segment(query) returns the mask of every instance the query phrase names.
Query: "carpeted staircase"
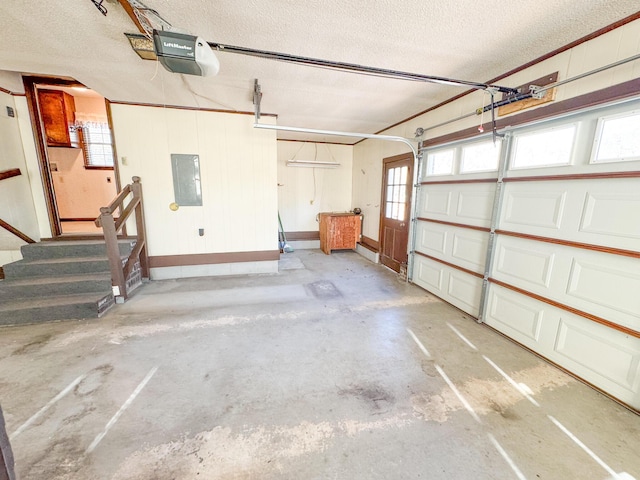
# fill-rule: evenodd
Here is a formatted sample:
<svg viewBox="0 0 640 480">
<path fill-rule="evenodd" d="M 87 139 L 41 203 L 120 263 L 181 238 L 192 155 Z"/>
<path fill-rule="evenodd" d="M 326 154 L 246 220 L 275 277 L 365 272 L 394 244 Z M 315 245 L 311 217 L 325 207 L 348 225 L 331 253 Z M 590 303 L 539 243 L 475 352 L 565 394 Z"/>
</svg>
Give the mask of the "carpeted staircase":
<svg viewBox="0 0 640 480">
<path fill-rule="evenodd" d="M 23 260 L 4 265 L 5 280 L 0 281 L 0 325 L 28 324 L 59 320 L 72 319 L 97 318 L 115 303 L 112 291 L 110 269 L 103 240 L 90 241 L 48 241 L 24 245 L 21 249 Z M 126 256 L 131 250 L 133 242 L 129 240 L 121 240 L 119 244 L 121 255 Z"/>
</svg>

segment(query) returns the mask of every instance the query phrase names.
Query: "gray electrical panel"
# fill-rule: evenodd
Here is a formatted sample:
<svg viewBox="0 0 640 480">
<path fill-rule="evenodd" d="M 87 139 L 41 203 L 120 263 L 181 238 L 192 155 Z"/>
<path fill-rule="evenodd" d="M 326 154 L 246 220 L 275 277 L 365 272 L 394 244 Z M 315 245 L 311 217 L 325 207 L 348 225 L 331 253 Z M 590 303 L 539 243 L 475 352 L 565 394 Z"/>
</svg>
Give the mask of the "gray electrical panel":
<svg viewBox="0 0 640 480">
<path fill-rule="evenodd" d="M 183 154 L 171 154 L 171 160 L 173 179 L 175 202 L 180 206 L 202 206 L 202 196 L 200 172 L 199 155 Z"/>
</svg>

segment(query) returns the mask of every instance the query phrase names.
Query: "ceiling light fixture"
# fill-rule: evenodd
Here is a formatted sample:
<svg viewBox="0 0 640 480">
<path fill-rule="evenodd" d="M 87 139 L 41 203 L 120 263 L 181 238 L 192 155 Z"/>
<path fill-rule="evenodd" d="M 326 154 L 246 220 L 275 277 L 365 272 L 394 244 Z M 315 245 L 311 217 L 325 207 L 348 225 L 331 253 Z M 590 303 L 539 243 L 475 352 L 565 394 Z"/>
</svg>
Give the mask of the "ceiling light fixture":
<svg viewBox="0 0 640 480">
<path fill-rule="evenodd" d="M 287 166 L 292 167 L 320 168 L 337 168 L 342 164 L 335 162 L 316 161 L 310 160 L 288 160 L 286 163 Z"/>
</svg>

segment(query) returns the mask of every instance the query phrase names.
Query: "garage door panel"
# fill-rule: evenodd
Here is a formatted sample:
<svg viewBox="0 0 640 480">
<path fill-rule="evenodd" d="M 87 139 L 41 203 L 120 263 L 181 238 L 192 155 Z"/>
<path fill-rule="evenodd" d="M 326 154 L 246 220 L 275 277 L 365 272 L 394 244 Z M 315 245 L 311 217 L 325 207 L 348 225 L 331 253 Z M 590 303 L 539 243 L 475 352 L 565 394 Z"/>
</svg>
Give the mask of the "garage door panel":
<svg viewBox="0 0 640 480">
<path fill-rule="evenodd" d="M 446 255 L 447 239 L 448 235 L 447 228 L 444 226 L 422 222 L 418 222 L 416 229 L 416 250 L 429 255 L 443 255 L 443 260 Z"/>
<path fill-rule="evenodd" d="M 522 226 L 530 227 L 542 234 L 548 230 L 560 230 L 562 219 L 565 213 L 567 191 L 554 188 L 549 191 L 540 190 L 529 187 L 525 189 L 512 188 L 507 190 L 505 197 L 505 203 L 504 218 L 500 228 L 510 229 L 516 231 L 520 231 Z"/>
<path fill-rule="evenodd" d="M 452 192 L 439 186 L 432 186 L 434 187 L 425 188 L 420 191 L 420 198 L 421 200 L 419 204 L 418 215 L 423 217 L 432 218 L 439 218 L 448 217 L 451 213 L 451 208 Z"/>
<path fill-rule="evenodd" d="M 445 274 L 444 269 L 444 265 L 424 258 L 416 255 L 414 277 L 414 283 L 439 296 L 442 295 L 443 282 Z"/>
<path fill-rule="evenodd" d="M 616 324 L 640 331 L 640 259 L 617 256 L 602 252 L 580 249 L 572 247 L 539 242 L 532 240 L 500 235 L 496 242 L 496 260 L 493 265 L 492 278 L 605 319 Z"/>
<path fill-rule="evenodd" d="M 478 220 L 483 223 L 490 222 L 492 212 L 493 200 L 495 193 L 495 186 L 490 190 L 485 189 L 481 190 L 475 190 L 467 189 L 458 193 L 456 215 L 460 220 Z"/>
<path fill-rule="evenodd" d="M 607 327 L 577 315 L 492 283 L 490 287 L 485 322 L 492 327 L 605 391 L 624 402 L 640 408 L 640 339 Z"/>
<path fill-rule="evenodd" d="M 640 252 L 640 221 L 629 221 L 640 218 L 640 196 L 637 179 L 613 179 L 609 179 L 560 182 L 556 181 L 516 182 L 505 182 L 504 206 L 500 219 L 499 228 L 503 230 L 575 242 L 612 247 Z"/>
<path fill-rule="evenodd" d="M 465 230 L 461 229 L 458 231 L 454 231 L 452 238 L 451 256 L 455 263 L 478 273 L 483 273 L 486 259 L 486 253 L 488 245 L 489 235 L 488 233 L 470 230 Z"/>
<path fill-rule="evenodd" d="M 417 251 L 478 273 L 483 273 L 486 257 L 489 236 L 488 232 L 423 221 L 419 221 L 416 226 L 416 251 Z"/>
<path fill-rule="evenodd" d="M 592 261 L 574 258 L 568 283 L 567 294 L 578 299 L 622 313 L 628 314 L 637 318 L 636 327 L 640 331 L 640 261 L 634 260 L 627 261 L 617 258 L 606 263 L 596 263 L 594 257 L 601 257 L 591 255 Z"/>
<path fill-rule="evenodd" d="M 419 286 L 475 317 L 478 317 L 482 283 L 482 279 L 433 260 L 416 254 L 415 258 L 413 282 Z"/>
<path fill-rule="evenodd" d="M 583 209 L 579 230 L 584 233 L 633 239 L 638 240 L 638 250 L 640 250 L 640 221 L 629 221 L 629 219 L 638 219 L 640 214 L 640 193 L 614 193 L 608 192 L 587 192 Z"/>
<path fill-rule="evenodd" d="M 640 376 L 640 345 L 625 345 L 625 342 L 619 342 L 619 333 L 605 328 L 598 328 L 583 321 L 577 321 L 569 315 L 563 314 L 560 320 L 558 334 L 554 350 L 574 365 L 573 369 L 590 372 L 607 379 L 622 388 L 632 391 L 637 387 Z"/>
<path fill-rule="evenodd" d="M 464 272 L 452 269 L 449 274 L 447 294 L 450 302 L 462 310 L 477 317 L 480 302 L 482 286 L 482 280 Z"/>
<path fill-rule="evenodd" d="M 492 287 L 490 294 L 487 323 L 512 336 L 517 336 L 521 339 L 525 338 L 530 342 L 537 344 L 540 342 L 540 336 L 544 319 L 545 305 L 538 302 L 523 302 L 521 296 L 513 292 L 506 290 Z M 533 347 L 533 344 L 527 343 L 528 347 Z"/>
<path fill-rule="evenodd" d="M 417 216 L 419 217 L 473 226 L 489 227 L 491 220 L 495 190 L 495 184 L 489 183 L 456 184 L 446 184 L 424 185 L 420 188 L 417 206 Z"/>
<path fill-rule="evenodd" d="M 496 258 L 494 278 L 499 278 L 505 281 L 512 281 L 513 283 L 524 282 L 528 285 L 537 285 L 548 289 L 550 285 L 551 277 L 553 270 L 555 256 L 554 252 L 544 251 L 538 248 L 536 244 L 519 241 L 514 241 L 509 238 L 499 237 L 496 249 Z"/>
</svg>

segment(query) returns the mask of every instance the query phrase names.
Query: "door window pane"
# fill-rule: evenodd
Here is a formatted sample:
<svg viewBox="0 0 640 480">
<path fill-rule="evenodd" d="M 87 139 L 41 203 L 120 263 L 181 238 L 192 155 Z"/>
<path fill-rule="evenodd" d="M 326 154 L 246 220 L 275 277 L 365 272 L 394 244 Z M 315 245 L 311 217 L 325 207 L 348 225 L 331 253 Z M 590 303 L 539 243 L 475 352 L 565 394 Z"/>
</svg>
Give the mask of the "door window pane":
<svg viewBox="0 0 640 480">
<path fill-rule="evenodd" d="M 407 178 L 408 171 L 408 167 L 404 166 L 406 167 L 402 167 L 400 171 L 400 179 L 398 183 L 403 185 L 407 183 L 408 179 Z"/>
<path fill-rule="evenodd" d="M 406 213 L 407 196 L 409 192 L 407 188 L 407 183 L 412 180 L 409 177 L 409 167 L 405 166 L 392 168 L 388 170 L 386 192 L 385 217 L 393 220 L 404 221 Z"/>
<path fill-rule="evenodd" d="M 398 210 L 398 215 L 396 219 L 399 221 L 404 221 L 405 217 L 405 215 L 406 203 L 402 202 L 401 202 L 397 205 L 399 205 Z"/>
</svg>

